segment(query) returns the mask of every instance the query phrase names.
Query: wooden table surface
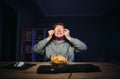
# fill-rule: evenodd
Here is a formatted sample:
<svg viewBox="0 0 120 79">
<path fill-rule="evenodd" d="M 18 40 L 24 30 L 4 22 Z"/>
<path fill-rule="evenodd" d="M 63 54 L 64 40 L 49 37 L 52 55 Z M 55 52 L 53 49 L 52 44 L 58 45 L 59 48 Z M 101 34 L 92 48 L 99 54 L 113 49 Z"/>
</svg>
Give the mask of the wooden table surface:
<svg viewBox="0 0 120 79">
<path fill-rule="evenodd" d="M 105 62 L 71 62 L 71 64 L 92 64 L 97 66 L 101 68 L 102 71 L 100 72 L 96 72 L 84 73 L 86 72 L 75 73 L 69 74 L 71 73 L 66 73 L 50 74 L 40 74 L 36 73 L 37 68 L 41 65 L 48 65 L 51 63 L 49 62 L 24 62 L 27 63 L 32 64 L 36 64 L 36 65 L 25 70 L 18 70 L 4 69 L 0 68 L 0 79 L 116 79 L 120 79 L 120 66 L 118 65 L 113 64 Z M 0 62 L 0 66 L 3 66 L 11 63 L 13 62 Z M 72 76 L 69 78 L 70 74 Z"/>
</svg>

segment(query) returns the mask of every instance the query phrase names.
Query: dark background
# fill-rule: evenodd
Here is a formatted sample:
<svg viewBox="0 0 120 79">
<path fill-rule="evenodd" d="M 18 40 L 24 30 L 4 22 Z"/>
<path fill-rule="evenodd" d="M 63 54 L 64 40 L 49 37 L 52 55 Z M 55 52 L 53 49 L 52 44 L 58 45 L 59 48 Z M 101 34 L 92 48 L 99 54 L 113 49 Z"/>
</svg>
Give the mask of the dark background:
<svg viewBox="0 0 120 79">
<path fill-rule="evenodd" d="M 120 45 L 119 47 L 120 41 L 120 32 L 119 28 L 120 24 L 120 1 L 118 0 L 59 0 L 61 1 L 55 0 L 47 0 L 49 1 L 41 0 L 1 0 L 0 3 L 0 61 L 16 61 L 20 59 L 19 57 L 20 49 L 20 33 L 22 28 L 29 27 L 42 27 L 47 28 L 52 27 L 53 24 L 57 22 L 62 22 L 66 24 L 69 28 L 71 33 L 71 36 L 74 37 L 78 38 L 87 44 L 88 48 L 88 50 L 80 53 L 76 53 L 76 61 L 106 61 L 118 63 L 120 59 Z"/>
</svg>

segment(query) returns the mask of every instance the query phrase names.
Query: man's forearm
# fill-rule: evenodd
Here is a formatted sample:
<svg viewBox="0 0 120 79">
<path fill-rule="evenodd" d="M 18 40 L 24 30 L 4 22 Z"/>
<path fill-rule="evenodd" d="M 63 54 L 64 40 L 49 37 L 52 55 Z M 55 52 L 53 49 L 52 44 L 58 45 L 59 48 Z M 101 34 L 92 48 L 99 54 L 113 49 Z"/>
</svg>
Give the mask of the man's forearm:
<svg viewBox="0 0 120 79">
<path fill-rule="evenodd" d="M 75 38 L 72 38 L 72 36 L 70 41 L 74 46 L 76 48 L 79 50 L 86 50 L 87 49 L 87 45 L 81 41 Z"/>
<path fill-rule="evenodd" d="M 41 52 L 48 42 L 47 39 L 46 39 L 39 41 L 36 45 L 35 43 L 34 49 L 33 47 L 34 52 L 39 53 Z"/>
</svg>

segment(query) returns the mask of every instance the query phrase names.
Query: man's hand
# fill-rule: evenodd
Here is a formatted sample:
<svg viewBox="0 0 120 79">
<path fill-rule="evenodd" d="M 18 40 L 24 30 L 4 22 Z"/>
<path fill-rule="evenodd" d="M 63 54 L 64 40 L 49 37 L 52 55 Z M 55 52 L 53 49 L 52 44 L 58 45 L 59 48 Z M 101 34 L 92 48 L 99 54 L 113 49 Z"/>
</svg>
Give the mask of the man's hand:
<svg viewBox="0 0 120 79">
<path fill-rule="evenodd" d="M 66 38 L 66 39 L 71 40 L 70 31 L 68 29 L 64 29 L 64 34 Z"/>
<path fill-rule="evenodd" d="M 47 40 L 49 41 L 52 37 L 54 33 L 54 30 L 50 30 L 49 29 L 48 34 Z"/>
</svg>

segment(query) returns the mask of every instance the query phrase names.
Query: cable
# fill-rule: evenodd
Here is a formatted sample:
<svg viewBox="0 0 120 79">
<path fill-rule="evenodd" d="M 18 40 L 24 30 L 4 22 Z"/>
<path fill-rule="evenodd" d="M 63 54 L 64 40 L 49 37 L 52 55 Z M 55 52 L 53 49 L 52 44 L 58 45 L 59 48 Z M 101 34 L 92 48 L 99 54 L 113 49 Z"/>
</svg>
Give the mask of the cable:
<svg viewBox="0 0 120 79">
<path fill-rule="evenodd" d="M 68 79 L 70 79 L 72 75 L 72 73 L 70 73 L 68 77 Z"/>
</svg>

